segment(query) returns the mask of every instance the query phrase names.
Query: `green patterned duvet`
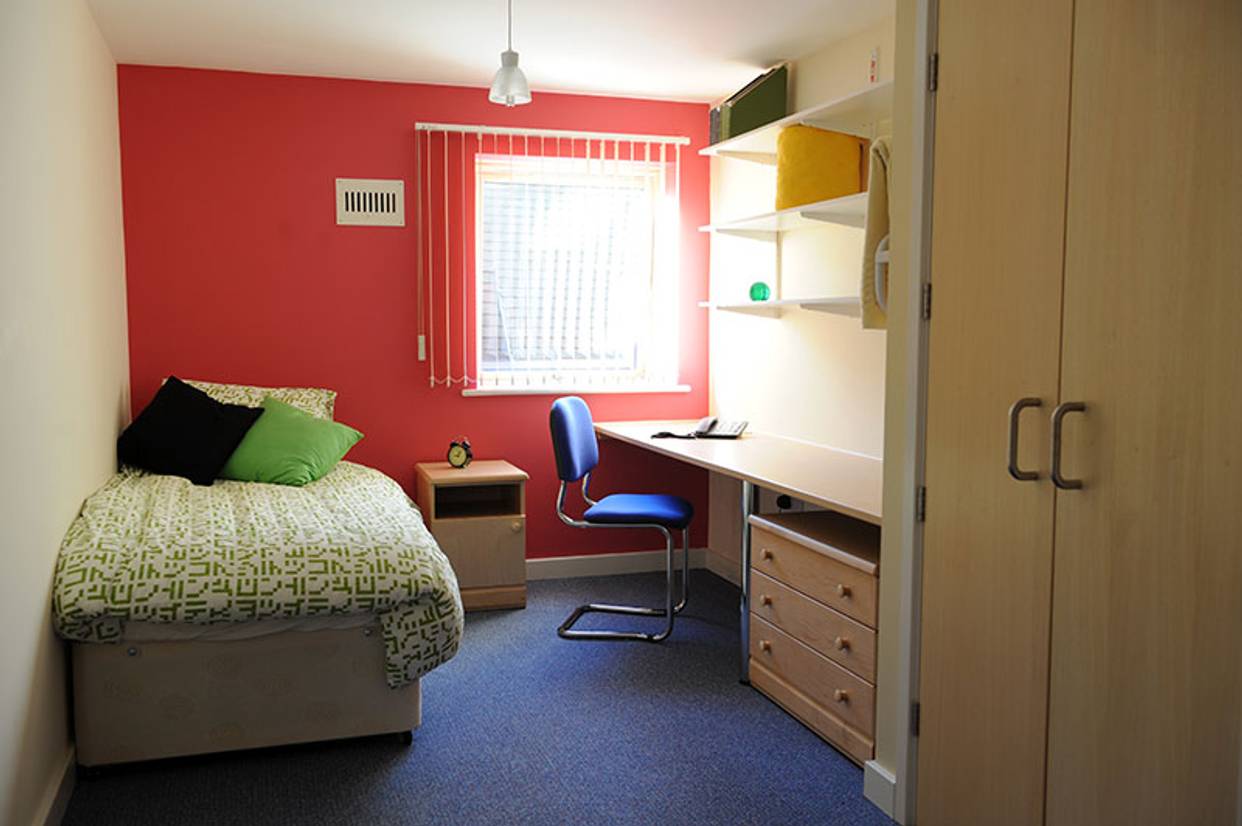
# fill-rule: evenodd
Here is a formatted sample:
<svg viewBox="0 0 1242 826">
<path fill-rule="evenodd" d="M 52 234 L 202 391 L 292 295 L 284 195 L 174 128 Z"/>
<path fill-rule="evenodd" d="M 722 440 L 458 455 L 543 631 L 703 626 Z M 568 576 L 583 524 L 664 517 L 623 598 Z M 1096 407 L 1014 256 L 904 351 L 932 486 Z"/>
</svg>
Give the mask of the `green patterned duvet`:
<svg viewBox="0 0 1242 826">
<path fill-rule="evenodd" d="M 88 499 L 65 537 L 58 560 L 53 601 L 56 629 L 66 639 L 93 642 L 119 642 L 125 621 L 204 624 L 365 613 L 378 614 L 386 647 L 386 679 L 393 688 L 409 683 L 454 656 L 462 635 L 463 613 L 454 572 L 398 483 L 378 471 L 343 461 L 322 480 L 300 487 L 217 480 L 211 487 L 196 486 L 184 479 L 125 468 Z"/>
</svg>

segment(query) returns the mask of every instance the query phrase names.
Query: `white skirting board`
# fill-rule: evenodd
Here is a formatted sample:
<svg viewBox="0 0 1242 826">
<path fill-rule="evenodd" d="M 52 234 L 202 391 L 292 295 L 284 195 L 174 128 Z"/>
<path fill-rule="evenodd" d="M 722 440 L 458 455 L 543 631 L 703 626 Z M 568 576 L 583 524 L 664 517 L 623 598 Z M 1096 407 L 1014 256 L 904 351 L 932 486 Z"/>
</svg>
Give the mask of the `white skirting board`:
<svg viewBox="0 0 1242 826">
<path fill-rule="evenodd" d="M 896 797 L 896 780 L 895 775 L 874 760 L 868 760 L 864 766 L 864 796 L 890 817 L 894 817 Z"/>
<path fill-rule="evenodd" d="M 664 550 L 643 551 L 539 558 L 526 560 L 527 580 L 588 577 L 658 571 L 664 571 L 666 562 Z M 711 555 L 705 548 L 690 548 L 690 568 L 695 569 L 711 568 L 704 558 Z M 681 553 L 679 548 L 675 556 L 675 565 L 680 569 Z"/>
<path fill-rule="evenodd" d="M 43 826 L 59 826 L 67 812 L 68 804 L 76 782 L 76 754 L 72 745 L 68 750 L 65 762 L 58 778 L 54 780 L 54 787 L 49 788 L 46 800 L 44 804 L 44 814 L 41 821 L 35 820 Z"/>
<path fill-rule="evenodd" d="M 658 571 L 663 571 L 665 567 L 665 551 L 661 550 L 627 552 L 528 559 L 526 563 L 528 581 L 546 579 L 588 577 Z M 708 570 L 735 585 L 740 585 L 740 576 L 737 562 L 706 548 L 690 548 L 690 568 Z M 680 568 L 680 550 L 674 563 Z"/>
</svg>

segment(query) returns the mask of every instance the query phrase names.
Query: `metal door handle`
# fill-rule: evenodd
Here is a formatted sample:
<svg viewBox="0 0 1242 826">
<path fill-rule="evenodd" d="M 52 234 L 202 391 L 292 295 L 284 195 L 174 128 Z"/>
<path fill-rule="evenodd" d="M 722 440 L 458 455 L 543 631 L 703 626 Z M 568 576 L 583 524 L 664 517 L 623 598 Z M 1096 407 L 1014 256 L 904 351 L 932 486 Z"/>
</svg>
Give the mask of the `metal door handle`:
<svg viewBox="0 0 1242 826">
<path fill-rule="evenodd" d="M 1086 411 L 1086 405 L 1082 402 L 1064 402 L 1056 407 L 1052 415 L 1052 433 L 1051 466 L 1050 476 L 1054 484 L 1059 488 L 1064 490 L 1073 489 L 1081 489 L 1083 485 L 1082 479 L 1066 479 L 1061 472 L 1062 432 L 1062 425 L 1064 417 L 1069 413 Z"/>
<path fill-rule="evenodd" d="M 1009 474 L 1017 481 L 1033 481 L 1039 478 L 1039 472 L 1023 470 L 1018 466 L 1018 451 L 1020 420 L 1021 411 L 1027 408 L 1039 408 L 1043 402 L 1037 397 L 1026 397 L 1018 400 L 1011 407 L 1008 414 L 1008 425 L 1007 466 Z"/>
</svg>

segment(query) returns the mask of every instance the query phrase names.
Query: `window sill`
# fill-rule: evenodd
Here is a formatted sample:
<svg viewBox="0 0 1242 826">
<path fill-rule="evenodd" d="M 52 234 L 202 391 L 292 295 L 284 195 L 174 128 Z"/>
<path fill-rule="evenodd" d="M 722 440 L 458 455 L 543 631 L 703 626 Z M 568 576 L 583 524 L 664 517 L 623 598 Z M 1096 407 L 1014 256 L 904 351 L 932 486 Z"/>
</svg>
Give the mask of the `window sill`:
<svg viewBox="0 0 1242 826">
<path fill-rule="evenodd" d="M 640 385 L 605 387 L 583 386 L 539 387 L 470 388 L 461 391 L 462 396 L 467 397 L 548 395 L 546 396 L 573 395 L 630 394 L 659 394 L 688 393 L 692 389 L 689 385 L 679 384 L 677 385 Z"/>
</svg>

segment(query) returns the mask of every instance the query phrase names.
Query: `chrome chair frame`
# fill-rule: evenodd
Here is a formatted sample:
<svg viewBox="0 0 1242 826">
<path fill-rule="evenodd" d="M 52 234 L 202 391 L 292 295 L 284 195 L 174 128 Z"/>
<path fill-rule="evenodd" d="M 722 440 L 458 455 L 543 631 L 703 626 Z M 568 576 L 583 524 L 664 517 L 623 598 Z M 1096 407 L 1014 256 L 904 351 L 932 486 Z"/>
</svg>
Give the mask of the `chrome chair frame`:
<svg viewBox="0 0 1242 826">
<path fill-rule="evenodd" d="M 674 543 L 672 531 L 664 525 L 651 523 L 599 524 L 573 518 L 564 511 L 564 504 L 568 483 L 561 481 L 556 502 L 556 512 L 561 521 L 570 526 L 580 528 L 644 528 L 659 530 L 666 539 L 666 592 L 664 608 L 590 603 L 578 606 L 557 629 L 558 636 L 566 639 L 629 640 L 660 642 L 667 638 L 673 630 L 675 616 L 684 609 L 688 596 L 689 554 L 689 526 L 682 529 L 683 558 L 681 600 L 677 605 L 673 605 L 674 587 Z M 658 633 L 628 632 L 604 630 L 573 630 L 572 626 L 585 614 L 590 612 L 657 617 L 666 617 L 665 628 Z M 589 496 L 590 472 L 582 477 L 581 495 L 588 508 L 598 503 Z"/>
</svg>

